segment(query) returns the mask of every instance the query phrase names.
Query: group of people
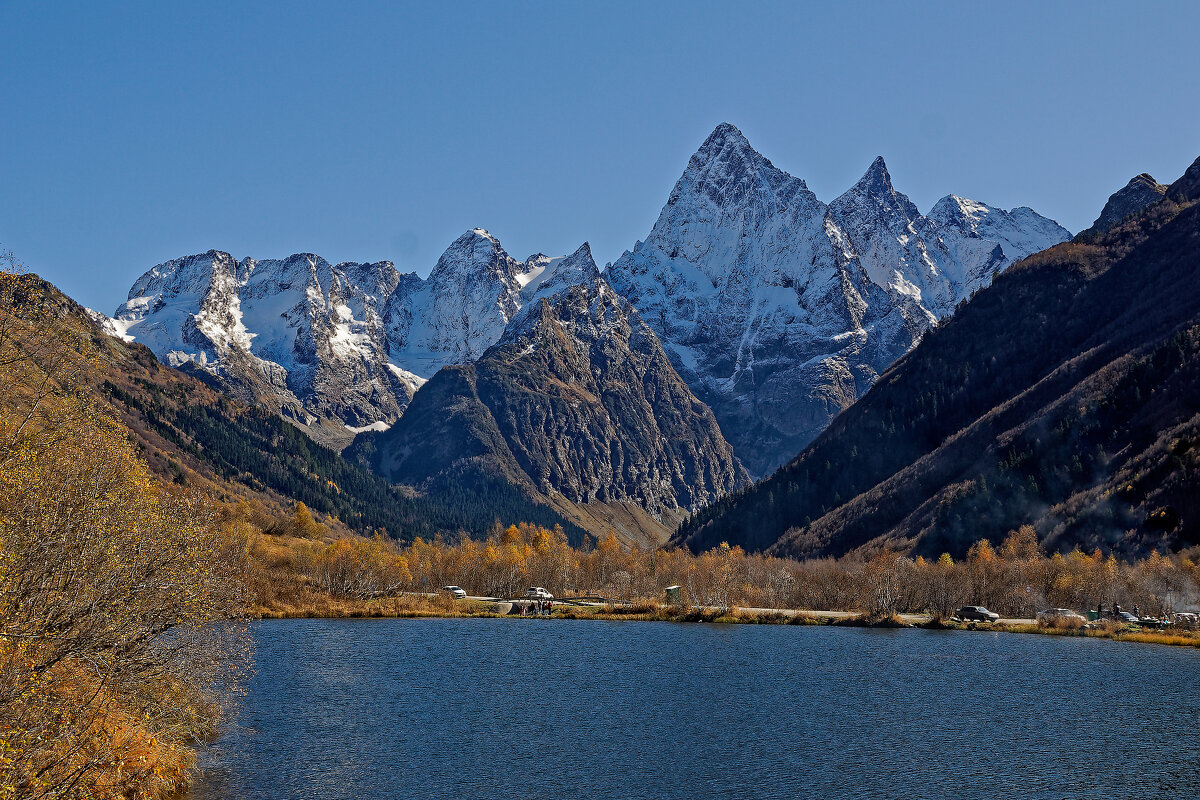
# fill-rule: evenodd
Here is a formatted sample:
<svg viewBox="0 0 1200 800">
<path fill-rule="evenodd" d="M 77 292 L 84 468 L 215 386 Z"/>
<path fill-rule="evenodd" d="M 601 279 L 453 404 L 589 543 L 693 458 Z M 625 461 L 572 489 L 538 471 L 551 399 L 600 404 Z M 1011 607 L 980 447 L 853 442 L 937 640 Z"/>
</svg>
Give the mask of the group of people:
<svg viewBox="0 0 1200 800">
<path fill-rule="evenodd" d="M 521 605 L 521 616 L 534 615 L 548 615 L 552 614 L 553 608 L 553 600 L 535 600 L 537 601 L 526 602 Z"/>
</svg>

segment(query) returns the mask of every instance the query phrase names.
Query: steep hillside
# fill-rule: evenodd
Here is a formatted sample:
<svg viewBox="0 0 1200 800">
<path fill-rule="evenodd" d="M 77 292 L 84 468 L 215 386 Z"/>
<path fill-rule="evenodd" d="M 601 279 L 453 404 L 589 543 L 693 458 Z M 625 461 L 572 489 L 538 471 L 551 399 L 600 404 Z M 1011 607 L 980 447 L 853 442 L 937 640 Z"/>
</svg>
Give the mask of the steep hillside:
<svg viewBox="0 0 1200 800">
<path fill-rule="evenodd" d="M 401 420 L 390 430 L 347 452 L 352 458 L 373 447 L 365 456 L 391 482 L 419 486 L 435 496 L 502 481 L 534 497 L 544 498 L 590 527 L 614 528 L 628 540 L 641 543 L 660 541 L 682 512 L 696 508 L 743 484 L 746 478 L 711 414 L 695 397 L 673 369 L 654 334 L 631 306 L 604 283 L 585 245 L 559 265 L 555 280 L 545 285 L 543 297 L 516 316 L 499 342 L 474 363 L 443 368 L 422 388 Z"/>
<path fill-rule="evenodd" d="M 1200 541 L 1200 292 L 1200 159 L 1157 203 L 1094 237 L 1057 246 L 1024 260 L 999 276 L 883 376 L 864 398 L 836 419 L 821 437 L 772 477 L 695 515 L 677 531 L 677 541 L 702 549 L 724 539 L 751 548 L 798 555 L 838 554 L 872 543 L 884 543 L 933 555 L 945 550 L 957 554 L 981 535 L 996 539 L 1022 523 L 1033 523 L 1050 548 L 1105 546 L 1131 553 L 1158 546 L 1178 547 Z"/>
<path fill-rule="evenodd" d="M 153 470 L 164 478 L 200 488 L 221 499 L 254 498 L 286 512 L 299 500 L 351 530 L 362 533 L 380 530 L 401 539 L 465 530 L 482 536 L 498 521 L 506 524 L 535 518 L 548 525 L 565 522 L 556 512 L 502 486 L 464 498 L 454 495 L 430 499 L 403 493 L 368 471 L 341 458 L 337 453 L 317 444 L 268 408 L 248 406 L 214 389 L 197 378 L 160 364 L 148 348 L 104 334 L 87 311 L 35 276 L 24 276 L 15 311 L 33 323 L 24 334 L 33 348 L 36 338 L 57 330 L 71 331 L 81 346 L 94 354 L 84 379 L 94 395 L 110 407 L 135 437 Z"/>
<path fill-rule="evenodd" d="M 1070 237 L 1064 228 L 1024 207 L 1010 212 L 949 194 L 924 215 L 894 186 L 882 158 L 876 159 L 858 183 L 827 206 L 802 181 L 781 170 L 754 149 L 735 126 L 717 126 L 689 162 L 648 237 L 606 269 L 606 280 L 635 306 L 658 335 L 677 370 L 699 398 L 712 408 L 723 432 L 752 474 L 764 475 L 795 454 L 859 396 L 934 323 L 1011 262 Z"/>
</svg>

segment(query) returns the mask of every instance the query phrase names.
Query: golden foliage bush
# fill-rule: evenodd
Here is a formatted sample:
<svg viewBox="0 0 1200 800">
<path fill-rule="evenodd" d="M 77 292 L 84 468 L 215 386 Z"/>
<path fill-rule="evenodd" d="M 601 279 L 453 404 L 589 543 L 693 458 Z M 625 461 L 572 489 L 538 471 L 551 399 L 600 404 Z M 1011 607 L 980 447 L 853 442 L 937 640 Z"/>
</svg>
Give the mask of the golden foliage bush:
<svg viewBox="0 0 1200 800">
<path fill-rule="evenodd" d="M 11 272 L 0 272 L 0 798 L 158 797 L 183 785 L 194 757 L 192 744 L 210 734 L 236 683 L 236 670 L 245 663 L 247 638 L 227 621 L 239 614 L 245 599 L 246 543 L 236 530 L 219 528 L 206 499 L 166 489 L 154 480 L 123 429 L 94 404 L 85 366 L 94 358 L 87 332 L 74 328 L 39 296 L 38 284 Z"/>
</svg>

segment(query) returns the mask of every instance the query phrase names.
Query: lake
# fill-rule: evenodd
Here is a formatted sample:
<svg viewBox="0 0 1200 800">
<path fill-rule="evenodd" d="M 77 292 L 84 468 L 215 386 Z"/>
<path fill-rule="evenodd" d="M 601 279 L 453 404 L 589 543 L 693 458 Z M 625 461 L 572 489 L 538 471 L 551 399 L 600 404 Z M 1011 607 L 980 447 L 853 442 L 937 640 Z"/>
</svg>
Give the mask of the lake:
<svg viewBox="0 0 1200 800">
<path fill-rule="evenodd" d="M 281 620 L 253 623 L 258 667 L 239 716 L 209 753 L 193 799 L 292 798 L 311 800 L 406 798 L 1200 798 L 1200 651 L 1077 638 L 1004 634 L 811 627 L 503 619 L 417 620 Z"/>
</svg>

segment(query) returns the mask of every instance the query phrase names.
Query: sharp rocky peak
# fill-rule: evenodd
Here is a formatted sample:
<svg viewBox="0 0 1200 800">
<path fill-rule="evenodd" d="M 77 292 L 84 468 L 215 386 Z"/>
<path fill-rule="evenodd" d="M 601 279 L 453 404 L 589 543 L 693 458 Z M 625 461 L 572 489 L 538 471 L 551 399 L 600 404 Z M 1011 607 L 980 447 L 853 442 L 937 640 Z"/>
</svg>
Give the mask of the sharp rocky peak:
<svg viewBox="0 0 1200 800">
<path fill-rule="evenodd" d="M 804 181 L 778 169 L 764 156 L 753 148 L 741 131 L 729 123 L 721 123 L 705 140 L 692 157 L 672 197 L 677 201 L 687 194 L 707 194 L 714 203 L 727 205 L 731 202 L 740 203 L 757 196 L 808 191 Z"/>
<path fill-rule="evenodd" d="M 1124 186 L 1108 198 L 1100 214 L 1091 227 L 1081 233 L 1080 236 L 1100 234 L 1106 232 L 1127 217 L 1144 209 L 1160 200 L 1168 191 L 1168 187 L 1160 184 L 1146 172 L 1134 177 Z"/>
<path fill-rule="evenodd" d="M 505 251 L 498 239 L 482 228 L 474 228 L 463 233 L 445 250 L 430 273 L 429 280 L 436 284 L 496 276 L 511 280 L 520 264 Z"/>
<path fill-rule="evenodd" d="M 916 220 L 920 215 L 919 210 L 906 196 L 895 189 L 886 164 L 882 156 L 877 156 L 859 181 L 841 196 L 833 201 L 829 206 L 837 213 L 846 213 L 867 201 L 868 205 L 896 210 L 909 220 Z"/>
<path fill-rule="evenodd" d="M 1200 158 L 1197 158 L 1179 179 L 1168 188 L 1168 194 L 1173 198 L 1189 201 L 1200 199 Z"/>
<path fill-rule="evenodd" d="M 600 274 L 592 254 L 589 243 L 585 241 L 570 255 L 563 259 L 560 273 L 566 268 L 577 270 L 583 279 L 590 282 Z"/>
<path fill-rule="evenodd" d="M 729 149 L 741 151 L 754 151 L 748 140 L 738 128 L 729 123 L 720 123 L 704 141 L 696 155 L 707 154 L 716 154 Z"/>
<path fill-rule="evenodd" d="M 882 155 L 875 158 L 859 183 L 874 186 L 891 188 L 891 178 L 885 161 Z"/>
</svg>

